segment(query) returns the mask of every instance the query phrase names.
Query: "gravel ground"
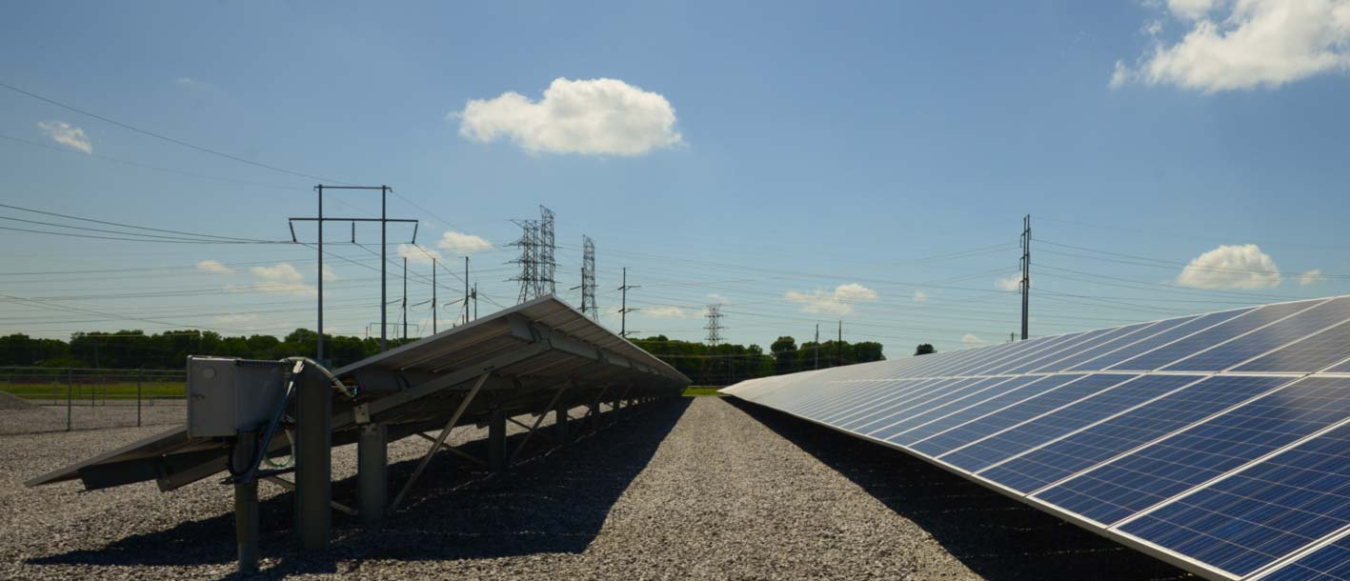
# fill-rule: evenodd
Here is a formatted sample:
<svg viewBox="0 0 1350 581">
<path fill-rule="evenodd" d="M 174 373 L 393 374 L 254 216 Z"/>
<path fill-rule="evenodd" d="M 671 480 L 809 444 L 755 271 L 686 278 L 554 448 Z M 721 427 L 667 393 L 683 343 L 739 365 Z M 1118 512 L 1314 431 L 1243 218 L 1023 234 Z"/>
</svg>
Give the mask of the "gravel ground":
<svg viewBox="0 0 1350 581">
<path fill-rule="evenodd" d="M 334 515 L 334 548 L 323 554 L 299 555 L 292 551 L 290 495 L 262 484 L 264 578 L 454 579 L 1036 579 L 1158 580 L 1185 577 L 1180 572 L 900 454 L 760 408 L 704 396 L 639 407 L 613 426 L 559 449 L 540 442 L 529 459 L 494 477 L 441 453 L 406 507 L 380 527 L 368 528 L 343 515 Z M 74 482 L 33 490 L 22 488 L 22 479 L 163 429 L 120 429 L 0 437 L 0 579 L 230 579 L 234 554 L 230 491 L 211 479 L 162 495 L 150 483 L 84 494 Z M 400 486 L 427 444 L 411 438 L 391 445 L 391 489 Z M 355 450 L 349 446 L 334 452 L 335 499 L 353 503 Z M 457 443 L 482 438 L 483 431 L 462 427 L 451 439 Z"/>
<path fill-rule="evenodd" d="M 0 435 L 28 434 L 44 432 L 67 431 L 67 409 L 65 405 L 31 405 L 26 409 L 0 409 Z M 105 405 L 73 405 L 70 410 L 70 423 L 73 430 L 104 430 L 110 428 L 135 427 L 137 423 L 137 404 L 133 401 L 113 401 Z M 186 413 L 184 400 L 160 400 L 155 403 L 143 402 L 141 413 L 142 425 L 164 427 L 182 424 Z"/>
</svg>

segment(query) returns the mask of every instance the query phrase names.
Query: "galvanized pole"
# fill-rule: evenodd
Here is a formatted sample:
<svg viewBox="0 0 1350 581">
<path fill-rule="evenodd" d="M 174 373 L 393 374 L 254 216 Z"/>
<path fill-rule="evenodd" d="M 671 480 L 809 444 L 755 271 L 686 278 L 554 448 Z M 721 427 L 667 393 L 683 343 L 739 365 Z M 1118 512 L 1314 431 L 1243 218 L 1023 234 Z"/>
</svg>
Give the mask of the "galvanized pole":
<svg viewBox="0 0 1350 581">
<path fill-rule="evenodd" d="M 295 526 L 301 550 L 321 550 L 329 547 L 331 512 L 331 427 L 332 397 L 328 379 L 319 371 L 307 366 L 296 380 L 296 400 L 295 483 L 296 489 Z"/>
<path fill-rule="evenodd" d="M 1030 283 L 1029 278 L 1031 233 L 1030 216 L 1028 213 L 1024 218 L 1024 231 L 1022 235 L 1023 256 L 1021 261 L 1022 271 L 1021 289 L 1022 295 L 1021 339 L 1026 341 L 1029 337 L 1029 297 Z"/>
<path fill-rule="evenodd" d="M 323 300 L 324 296 L 323 281 L 324 277 L 323 268 L 323 197 L 323 184 L 317 185 L 318 197 L 318 269 L 317 278 L 318 304 L 317 355 L 316 360 L 322 363 L 324 359 L 323 336 Z"/>
<path fill-rule="evenodd" d="M 407 258 L 403 257 L 403 288 L 402 309 L 403 329 L 402 338 L 405 342 L 407 339 L 407 332 L 408 328 L 407 317 Z"/>
<path fill-rule="evenodd" d="M 387 350 L 387 324 L 386 320 L 387 314 L 387 259 L 386 255 L 387 249 L 387 196 L 388 186 L 381 185 L 381 200 L 381 328 L 380 343 L 382 352 Z"/>
<path fill-rule="evenodd" d="M 432 292 L 433 296 L 432 301 L 432 313 L 433 335 L 438 333 L 437 316 L 437 300 L 436 277 L 436 271 L 437 261 L 433 256 L 432 261 Z"/>
<path fill-rule="evenodd" d="M 72 431 L 72 420 L 73 396 L 74 396 L 73 387 L 73 371 L 69 368 L 67 371 L 67 384 L 68 388 L 67 399 L 67 426 L 66 431 Z"/>
<path fill-rule="evenodd" d="M 244 576 L 256 574 L 259 569 L 260 514 L 258 498 L 258 484 L 255 478 L 247 482 L 238 481 L 233 484 L 238 568 L 238 572 Z M 253 460 L 257 450 L 257 436 L 255 432 L 241 432 L 237 437 L 237 445 L 230 460 L 236 472 L 245 472 L 253 468 L 243 459 Z"/>
<path fill-rule="evenodd" d="M 469 294 L 470 290 L 469 277 L 469 264 L 470 260 L 468 256 L 465 256 L 465 274 L 464 278 L 465 282 L 465 301 L 463 306 L 464 308 L 464 322 L 466 325 L 469 321 Z"/>
<path fill-rule="evenodd" d="M 474 283 L 472 292 L 473 298 L 473 310 L 474 308 L 473 317 L 475 321 L 478 317 L 477 307 L 478 305 L 478 295 L 477 290 L 476 283 Z"/>
</svg>

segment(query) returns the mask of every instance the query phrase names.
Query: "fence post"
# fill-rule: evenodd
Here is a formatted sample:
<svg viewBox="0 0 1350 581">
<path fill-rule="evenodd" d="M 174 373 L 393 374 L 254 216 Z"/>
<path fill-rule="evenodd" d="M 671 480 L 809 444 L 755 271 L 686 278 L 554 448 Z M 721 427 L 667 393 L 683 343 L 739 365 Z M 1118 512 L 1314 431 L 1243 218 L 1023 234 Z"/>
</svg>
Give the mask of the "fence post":
<svg viewBox="0 0 1350 581">
<path fill-rule="evenodd" d="M 142 394 L 142 378 L 138 376 L 137 381 L 137 427 L 142 427 L 142 408 L 141 404 Z"/>
<path fill-rule="evenodd" d="M 68 368 L 67 375 L 67 424 L 66 431 L 72 431 L 72 416 L 73 398 L 74 394 L 73 389 L 73 371 Z"/>
</svg>

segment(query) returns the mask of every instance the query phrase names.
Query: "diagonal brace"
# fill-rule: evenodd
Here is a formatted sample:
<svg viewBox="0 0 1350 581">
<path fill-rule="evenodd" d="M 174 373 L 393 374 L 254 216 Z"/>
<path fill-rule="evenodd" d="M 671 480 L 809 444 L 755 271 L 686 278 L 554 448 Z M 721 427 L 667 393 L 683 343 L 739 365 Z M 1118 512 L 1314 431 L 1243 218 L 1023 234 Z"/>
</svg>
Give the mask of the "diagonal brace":
<svg viewBox="0 0 1350 581">
<path fill-rule="evenodd" d="M 413 473 L 395 498 L 390 507 L 390 513 L 397 509 L 410 490 L 425 470 L 434 454 L 442 448 L 449 434 L 486 382 L 491 373 L 484 373 L 479 377 L 438 436 Z"/>
<path fill-rule="evenodd" d="M 536 417 L 533 425 L 509 458 L 506 464 L 510 466 L 523 450 L 531 438 L 537 431 L 539 426 L 544 418 L 547 414 L 547 410 L 551 410 L 557 402 L 563 393 L 567 390 L 567 386 L 563 385 L 544 408 L 545 412 Z"/>
</svg>

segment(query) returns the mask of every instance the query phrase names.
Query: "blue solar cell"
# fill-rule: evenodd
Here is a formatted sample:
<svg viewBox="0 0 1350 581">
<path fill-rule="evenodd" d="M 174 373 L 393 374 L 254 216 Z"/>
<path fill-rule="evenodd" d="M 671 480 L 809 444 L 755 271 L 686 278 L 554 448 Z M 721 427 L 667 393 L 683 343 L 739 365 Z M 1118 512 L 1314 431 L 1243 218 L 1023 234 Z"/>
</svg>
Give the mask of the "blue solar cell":
<svg viewBox="0 0 1350 581">
<path fill-rule="evenodd" d="M 1098 371 L 1173 341 L 1253 310 L 1249 308 L 1219 312 L 1197 317 L 1165 329 L 1157 327 L 1148 330 L 1149 336 L 1110 351 L 1095 358 L 1070 367 L 1069 371 Z M 1160 325 L 1168 322 L 1164 321 Z"/>
<path fill-rule="evenodd" d="M 889 441 L 896 444 L 907 445 L 956 426 L 1003 407 L 1034 396 L 1063 384 L 1079 376 L 1066 377 L 1058 376 L 1047 377 L 1021 376 L 1013 378 L 1002 384 L 987 397 L 968 402 L 960 408 L 938 417 L 926 424 L 917 424 L 913 427 L 889 426 L 867 434 L 872 437 Z"/>
<path fill-rule="evenodd" d="M 890 419 L 887 423 L 877 422 L 878 426 L 866 428 L 863 432 L 883 432 L 897 433 L 910 427 L 917 426 L 953 413 L 965 407 L 1005 392 L 1018 385 L 1022 385 L 1030 381 L 1015 382 L 1015 378 L 993 377 L 979 380 L 976 384 L 970 386 L 960 394 L 951 394 L 925 403 L 922 410 L 917 409 L 908 411 L 903 418 Z"/>
<path fill-rule="evenodd" d="M 1344 379 L 1312 377 L 1292 384 L 1253 401 L 1035 494 L 1036 498 L 1108 525 L 1113 524 L 1276 449 L 1350 416 L 1350 390 L 1346 389 Z"/>
<path fill-rule="evenodd" d="M 1119 530 L 1237 575 L 1244 575 L 1307 546 L 1319 539 L 1350 524 L 1350 426 L 1332 430 L 1124 524 Z M 1343 387 L 1350 392 L 1350 381 L 1343 380 Z"/>
<path fill-rule="evenodd" d="M 1019 352 L 1013 357 L 1007 357 L 995 362 L 969 370 L 968 374 L 983 375 L 996 375 L 1007 369 L 1028 361 L 1034 360 L 1045 354 L 1066 346 L 1074 344 L 1084 339 L 1087 333 L 1074 333 L 1051 338 L 1033 345 Z"/>
<path fill-rule="evenodd" d="M 1350 358 L 1350 323 L 1343 323 L 1336 327 L 1287 346 L 1279 350 L 1239 366 L 1233 371 L 1246 372 L 1295 372 L 1308 373 L 1322 370 L 1336 363 Z"/>
<path fill-rule="evenodd" d="M 1142 377 L 1126 382 L 1131 376 L 1105 376 L 1115 378 L 1114 387 L 1105 387 L 1095 394 L 1065 407 L 942 456 L 942 460 L 956 466 L 974 472 L 1118 413 L 1200 379 L 1198 376 L 1157 375 Z"/>
<path fill-rule="evenodd" d="M 1262 577 L 1260 581 L 1344 581 L 1350 578 L 1350 536 L 1331 543 L 1277 569 L 1269 575 Z"/>
<path fill-rule="evenodd" d="M 1291 378 L 1273 377 L 1217 376 L 1200 382 L 1139 408 L 981 472 L 981 476 L 1018 491 L 1031 493 L 1171 433 L 1179 431 L 1209 416 L 1289 382 Z"/>
<path fill-rule="evenodd" d="M 1223 323 L 1108 368 L 1114 370 L 1135 370 L 1148 371 L 1155 370 L 1205 349 L 1318 304 L 1325 299 L 1269 305 Z"/>
<path fill-rule="evenodd" d="M 1350 319 L 1350 298 L 1342 298 L 1329 301 L 1285 319 L 1167 366 L 1164 370 L 1177 371 L 1218 371 L 1232 367 L 1247 360 Z"/>
<path fill-rule="evenodd" d="M 997 378 L 968 378 L 910 399 L 901 404 L 885 406 L 865 415 L 859 416 L 841 424 L 844 428 L 865 433 L 923 412 L 942 401 L 946 401 L 972 393 L 987 383 L 1001 381 Z"/>
<path fill-rule="evenodd" d="M 935 457 L 1069 403 L 1088 397 L 1131 377 L 1114 374 L 1098 374 L 1085 377 L 998 411 L 985 415 L 913 445 L 913 449 Z"/>
<path fill-rule="evenodd" d="M 1179 320 L 1143 323 L 1118 328 L 1111 335 L 1101 337 L 1091 345 L 1085 345 L 1078 349 L 1061 353 L 1036 363 L 1036 367 L 1030 368 L 1028 372 L 1045 373 L 1059 372 L 1142 338 L 1171 326 L 1178 325 L 1195 317 L 1186 317 Z"/>
<path fill-rule="evenodd" d="M 926 381 L 920 380 L 901 389 L 888 389 L 869 392 L 867 396 L 835 407 L 814 417 L 828 423 L 837 424 L 860 415 L 876 413 L 880 410 L 902 405 L 909 400 L 946 389 L 949 386 L 969 380 L 961 378 L 944 378 Z"/>
<path fill-rule="evenodd" d="M 979 365 L 983 365 L 1004 357 L 1013 356 L 1012 354 L 1049 338 L 1037 338 L 1039 339 L 1022 342 L 1005 343 L 994 346 L 973 349 L 957 352 L 969 356 L 958 358 L 953 358 L 942 363 L 925 369 L 925 374 L 929 376 L 942 376 L 967 375 L 964 371 Z"/>
</svg>

